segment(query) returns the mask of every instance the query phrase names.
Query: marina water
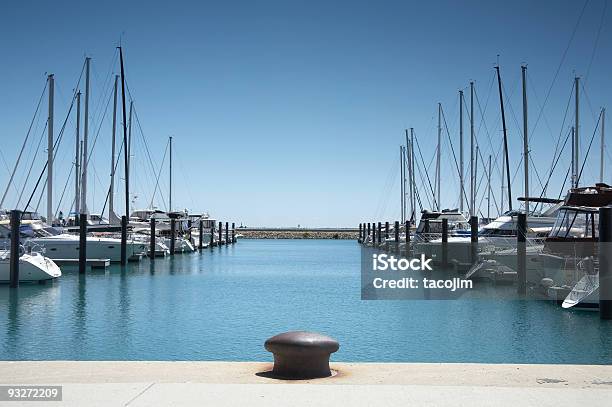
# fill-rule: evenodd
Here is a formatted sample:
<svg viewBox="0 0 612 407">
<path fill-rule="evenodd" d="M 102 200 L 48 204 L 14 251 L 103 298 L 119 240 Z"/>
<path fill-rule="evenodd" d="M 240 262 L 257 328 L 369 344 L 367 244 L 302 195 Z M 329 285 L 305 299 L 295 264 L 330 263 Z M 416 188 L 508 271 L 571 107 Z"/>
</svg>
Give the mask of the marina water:
<svg viewBox="0 0 612 407">
<path fill-rule="evenodd" d="M 322 332 L 338 339 L 342 347 L 333 360 L 363 362 L 450 362 L 612 364 L 612 321 L 600 321 L 597 312 L 567 311 L 549 302 L 491 300 L 406 301 L 361 301 L 360 296 L 360 246 L 354 241 L 322 240 L 242 240 L 237 244 L 212 250 L 131 264 L 124 268 L 114 265 L 106 271 L 89 271 L 84 279 L 75 268 L 64 268 L 62 278 L 46 284 L 22 284 L 17 291 L 0 285 L 0 360 L 206 360 L 253 361 L 272 360 L 262 346 L 265 339 L 280 332 L 291 330 L 309 330 Z"/>
</svg>

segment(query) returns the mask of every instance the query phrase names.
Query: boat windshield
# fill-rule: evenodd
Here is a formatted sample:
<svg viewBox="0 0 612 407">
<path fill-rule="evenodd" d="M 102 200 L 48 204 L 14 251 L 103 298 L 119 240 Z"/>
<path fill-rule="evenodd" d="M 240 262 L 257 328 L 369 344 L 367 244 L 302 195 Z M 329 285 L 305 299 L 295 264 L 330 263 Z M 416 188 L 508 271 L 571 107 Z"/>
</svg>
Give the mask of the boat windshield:
<svg viewBox="0 0 612 407">
<path fill-rule="evenodd" d="M 590 212 L 567 209 L 561 209 L 558 214 L 552 230 L 549 236 L 559 238 L 598 238 L 598 212 Z"/>
</svg>

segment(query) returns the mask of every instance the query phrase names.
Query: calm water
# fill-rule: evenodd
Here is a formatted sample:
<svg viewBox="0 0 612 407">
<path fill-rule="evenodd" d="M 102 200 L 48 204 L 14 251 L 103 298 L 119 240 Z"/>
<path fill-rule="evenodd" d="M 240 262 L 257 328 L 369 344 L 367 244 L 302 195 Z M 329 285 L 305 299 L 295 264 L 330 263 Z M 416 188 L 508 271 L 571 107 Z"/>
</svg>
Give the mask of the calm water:
<svg viewBox="0 0 612 407">
<path fill-rule="evenodd" d="M 116 265 L 106 272 L 93 272 L 81 279 L 74 269 L 67 269 L 61 279 L 44 285 L 23 285 L 16 291 L 0 285 L 0 360 L 77 359 L 82 360 L 271 360 L 270 355 L 263 348 L 264 339 L 280 332 L 299 329 L 323 332 L 338 339 L 342 347 L 333 360 L 403 362 L 581 363 L 612 364 L 612 322 L 601 322 L 596 312 L 567 312 L 549 303 L 483 300 L 445 301 L 361 301 L 360 296 L 360 247 L 353 241 L 307 240 L 242 240 L 237 245 L 209 251 L 156 260 L 153 265 L 147 260 L 123 269 Z"/>
</svg>

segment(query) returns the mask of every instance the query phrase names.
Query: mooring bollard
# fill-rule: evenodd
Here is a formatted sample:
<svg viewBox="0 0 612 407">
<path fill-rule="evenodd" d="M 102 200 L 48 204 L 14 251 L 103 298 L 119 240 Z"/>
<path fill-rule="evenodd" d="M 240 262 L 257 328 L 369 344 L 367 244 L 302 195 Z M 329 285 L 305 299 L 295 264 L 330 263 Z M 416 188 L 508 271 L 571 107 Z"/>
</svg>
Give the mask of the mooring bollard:
<svg viewBox="0 0 612 407">
<path fill-rule="evenodd" d="M 612 241 L 612 207 L 603 207 L 599 209 L 599 300 L 600 319 L 608 320 L 612 318 L 612 254 L 610 248 Z"/>
<path fill-rule="evenodd" d="M 19 275 L 20 243 L 20 233 L 21 211 L 17 210 L 11 210 L 10 217 L 11 238 L 10 241 L 10 269 L 9 284 L 11 288 L 17 288 L 19 285 Z"/>
<path fill-rule="evenodd" d="M 218 243 L 218 246 L 220 246 L 222 245 L 223 227 L 223 223 L 221 222 L 219 222 Z"/>
<path fill-rule="evenodd" d="M 232 244 L 236 243 L 235 230 L 236 232 L 235 223 L 236 222 L 232 222 L 232 232 L 231 236 Z"/>
<path fill-rule="evenodd" d="M 172 257 L 175 253 L 175 249 L 176 229 L 176 220 L 173 218 L 171 218 L 170 223 L 171 234 L 170 235 L 170 246 L 169 251 L 170 249 L 170 254 Z"/>
<path fill-rule="evenodd" d="M 285 379 L 308 379 L 328 377 L 332 375 L 329 363 L 330 355 L 339 349 L 339 343 L 334 339 L 324 335 L 316 333 L 300 331 L 281 333 L 265 341 L 265 349 L 272 353 L 274 357 L 274 365 L 272 373 L 274 377 Z"/>
<path fill-rule="evenodd" d="M 82 212 L 79 216 L 79 274 L 86 274 L 87 258 L 87 246 L 86 242 L 87 226 L 87 215 Z"/>
<path fill-rule="evenodd" d="M 448 265 L 448 219 L 443 217 L 442 222 L 442 245 L 441 243 L 442 249 L 442 266 L 445 267 Z"/>
<path fill-rule="evenodd" d="M 199 251 L 202 251 L 203 247 L 203 221 L 204 220 L 200 219 L 199 224 L 199 242 L 198 247 L 199 245 Z"/>
<path fill-rule="evenodd" d="M 149 253 L 150 258 L 154 259 L 156 255 L 156 222 L 155 218 L 151 218 L 150 221 L 150 255 Z"/>
<path fill-rule="evenodd" d="M 229 240 L 229 222 L 225 222 L 225 239 L 226 245 L 230 243 Z"/>
<path fill-rule="evenodd" d="M 211 251 L 214 247 L 214 243 L 215 229 L 215 222 L 213 221 L 211 226 L 211 230 L 210 245 Z"/>
<path fill-rule="evenodd" d="M 121 265 L 126 265 L 127 263 L 127 229 L 128 219 L 126 215 L 123 215 L 121 219 Z"/>
<path fill-rule="evenodd" d="M 471 264 L 475 263 L 477 259 L 478 234 L 478 217 L 473 215 L 470 219 L 470 256 Z"/>
<path fill-rule="evenodd" d="M 517 217 L 517 289 L 517 293 L 522 296 L 526 295 L 527 280 L 526 271 L 526 244 L 527 222 L 527 215 L 521 212 Z"/>
</svg>

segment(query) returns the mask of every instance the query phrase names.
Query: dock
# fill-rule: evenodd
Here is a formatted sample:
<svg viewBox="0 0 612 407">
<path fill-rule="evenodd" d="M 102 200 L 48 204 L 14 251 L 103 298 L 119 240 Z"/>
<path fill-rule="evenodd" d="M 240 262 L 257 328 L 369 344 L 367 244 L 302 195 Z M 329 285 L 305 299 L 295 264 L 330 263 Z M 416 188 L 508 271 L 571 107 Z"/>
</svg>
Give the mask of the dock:
<svg viewBox="0 0 612 407">
<path fill-rule="evenodd" d="M 162 405 L 190 406 L 195 405 L 256 406 L 337 406 L 339 402 L 356 407 L 376 405 L 395 406 L 486 406 L 515 407 L 522 406 L 555 407 L 567 405 L 607 406 L 612 398 L 612 366 L 600 365 L 551 365 L 432 363 L 332 363 L 331 368 L 336 372 L 335 376 L 320 379 L 292 381 L 272 379 L 261 373 L 271 370 L 271 362 L 222 362 L 42 361 L 38 362 L 0 362 L 0 376 L 4 385 L 62 385 L 62 401 L 52 405 L 79 406 L 86 400 L 88 406 L 139 406 Z M 0 404 L 10 406 L 11 402 Z"/>
</svg>

